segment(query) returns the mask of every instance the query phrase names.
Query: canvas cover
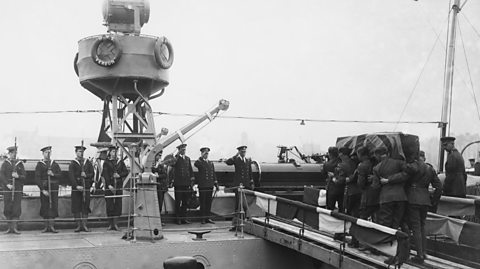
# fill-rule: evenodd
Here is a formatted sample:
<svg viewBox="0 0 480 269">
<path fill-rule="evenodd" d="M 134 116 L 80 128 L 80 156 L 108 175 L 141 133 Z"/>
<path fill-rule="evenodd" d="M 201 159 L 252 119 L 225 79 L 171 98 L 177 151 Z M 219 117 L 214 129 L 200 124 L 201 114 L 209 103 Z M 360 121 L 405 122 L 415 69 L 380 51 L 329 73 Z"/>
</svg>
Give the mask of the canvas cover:
<svg viewBox="0 0 480 269">
<path fill-rule="evenodd" d="M 383 146 L 388 149 L 392 158 L 397 159 L 410 161 L 417 158 L 420 149 L 418 136 L 409 134 L 404 134 L 400 132 L 394 132 L 390 133 L 381 133 L 365 134 L 353 136 L 339 137 L 336 142 L 336 147 L 346 147 L 355 150 L 362 146 L 369 148 L 372 155 L 375 148 Z"/>
</svg>

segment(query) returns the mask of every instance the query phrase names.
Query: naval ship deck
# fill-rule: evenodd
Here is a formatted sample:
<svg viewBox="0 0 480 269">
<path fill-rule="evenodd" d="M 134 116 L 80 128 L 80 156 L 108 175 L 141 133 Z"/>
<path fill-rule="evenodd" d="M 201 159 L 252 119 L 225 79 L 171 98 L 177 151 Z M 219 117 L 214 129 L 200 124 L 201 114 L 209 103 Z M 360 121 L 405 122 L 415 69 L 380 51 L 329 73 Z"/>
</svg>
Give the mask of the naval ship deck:
<svg viewBox="0 0 480 269">
<path fill-rule="evenodd" d="M 121 239 L 127 227 L 121 227 L 123 232 L 108 231 L 104 228 L 94 228 L 88 233 L 84 232 L 76 233 L 71 229 L 61 230 L 57 234 L 47 233 L 41 233 L 37 230 L 31 231 L 22 231 L 21 235 L 9 234 L 0 234 L 0 268 L 145 268 L 163 268 L 163 261 L 170 257 L 177 256 L 194 256 L 198 262 L 198 268 L 291 268 L 303 263 L 304 255 L 269 242 L 253 235 L 244 234 L 243 238 L 233 232 L 228 231 L 232 222 L 224 221 L 219 221 L 214 224 L 206 224 L 194 223 L 186 225 L 179 225 L 168 223 L 164 226 L 163 239 L 154 241 L 127 240 Z M 204 235 L 204 241 L 194 241 L 195 236 L 187 231 L 202 231 L 203 229 L 212 231 Z"/>
</svg>

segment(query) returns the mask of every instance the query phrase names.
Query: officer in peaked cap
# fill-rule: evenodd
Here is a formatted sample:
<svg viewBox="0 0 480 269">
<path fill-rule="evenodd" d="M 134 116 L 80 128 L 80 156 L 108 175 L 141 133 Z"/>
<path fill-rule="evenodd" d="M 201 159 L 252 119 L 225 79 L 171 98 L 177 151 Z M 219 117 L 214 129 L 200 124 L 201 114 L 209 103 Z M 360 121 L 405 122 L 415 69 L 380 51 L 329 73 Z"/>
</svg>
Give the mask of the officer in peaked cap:
<svg viewBox="0 0 480 269">
<path fill-rule="evenodd" d="M 40 190 L 40 200 L 41 204 L 40 211 L 40 216 L 44 219 L 45 227 L 42 231 L 43 233 L 48 232 L 56 233 L 58 232 L 54 227 L 54 220 L 58 215 L 58 197 L 59 183 L 61 176 L 61 170 L 59 165 L 53 160 L 51 158 L 52 146 L 47 146 L 40 149 L 44 158 L 37 163 L 35 170 L 35 181 Z"/>
<path fill-rule="evenodd" d="M 218 189 L 218 184 L 215 171 L 214 164 L 208 158 L 210 148 L 204 147 L 200 149 L 201 156 L 195 161 L 194 165 L 198 168 L 198 173 L 196 178 L 196 182 L 199 188 L 200 208 L 202 219 L 202 224 L 209 223 L 215 223 L 210 219 L 212 200 L 212 193 L 214 185 Z"/>
<path fill-rule="evenodd" d="M 77 228 L 73 231 L 78 232 L 82 231 L 88 232 L 90 231 L 86 225 L 87 225 L 88 214 L 91 212 L 90 207 L 90 189 L 93 183 L 94 171 L 93 166 L 89 160 L 84 158 L 84 151 L 87 149 L 83 146 L 75 146 L 76 159 L 72 160 L 69 166 L 69 177 L 72 188 L 71 197 L 71 207 L 77 226 Z"/>
<path fill-rule="evenodd" d="M 191 223 L 187 220 L 187 204 L 190 197 L 193 184 L 194 180 L 194 176 L 191 161 L 189 157 L 185 155 L 187 144 L 181 144 L 177 146 L 178 152 L 170 164 L 173 168 L 173 184 L 175 192 L 175 208 L 176 218 L 177 224 L 187 224 Z"/>
<path fill-rule="evenodd" d="M 0 171 L 0 182 L 4 190 L 3 194 L 4 208 L 4 215 L 8 221 L 9 227 L 6 233 L 12 233 L 19 234 L 17 227 L 17 223 L 21 213 L 21 204 L 24 182 L 26 175 L 25 169 L 22 161 L 17 159 L 17 152 L 18 148 L 15 146 L 7 147 L 8 157 L 2 164 Z"/>
<path fill-rule="evenodd" d="M 455 147 L 454 142 L 456 137 L 441 137 L 442 148 L 448 152 L 447 160 L 445 164 L 445 169 L 446 175 L 445 179 L 444 184 L 443 194 L 447 196 L 462 197 L 462 198 L 466 197 L 466 183 L 467 175 L 465 169 L 464 159 Z"/>
<path fill-rule="evenodd" d="M 246 158 L 246 152 L 247 146 L 243 145 L 236 148 L 238 151 L 236 155 L 226 160 L 225 163 L 228 165 L 234 165 L 235 169 L 234 180 L 235 206 L 235 211 L 239 210 L 239 202 L 240 197 L 238 193 L 238 187 L 242 186 L 247 189 L 253 189 L 254 185 L 251 166 L 252 162 L 251 158 Z M 234 231 L 239 223 L 238 216 L 234 216 L 232 220 L 232 224 L 234 227 L 230 230 Z M 247 207 L 243 204 L 242 206 L 246 214 Z"/>
</svg>

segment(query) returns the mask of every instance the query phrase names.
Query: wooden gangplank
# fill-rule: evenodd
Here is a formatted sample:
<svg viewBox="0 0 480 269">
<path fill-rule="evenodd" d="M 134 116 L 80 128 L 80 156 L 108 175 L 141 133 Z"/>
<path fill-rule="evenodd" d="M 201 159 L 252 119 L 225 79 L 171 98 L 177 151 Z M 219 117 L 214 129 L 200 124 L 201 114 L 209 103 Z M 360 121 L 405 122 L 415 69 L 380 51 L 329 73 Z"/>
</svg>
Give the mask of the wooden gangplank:
<svg viewBox="0 0 480 269">
<path fill-rule="evenodd" d="M 255 217 L 245 223 L 245 232 L 265 239 L 269 241 L 291 249 L 330 265 L 335 268 L 355 269 L 358 268 L 364 269 L 371 268 L 389 268 L 383 261 L 389 257 L 379 254 L 374 254 L 368 251 L 361 251 L 355 248 L 345 247 L 344 251 L 341 251 L 341 241 L 335 240 L 331 237 L 320 232 L 309 229 L 303 231 L 303 236 L 300 238 L 301 227 L 276 219 L 269 219 L 267 223 L 264 217 Z M 402 265 L 401 268 L 411 269 L 416 268 L 429 268 L 448 269 L 452 268 L 465 269 L 473 268 L 436 257 L 429 256 L 423 265 L 416 264 L 408 262 Z M 395 268 L 391 265 L 390 268 Z"/>
</svg>

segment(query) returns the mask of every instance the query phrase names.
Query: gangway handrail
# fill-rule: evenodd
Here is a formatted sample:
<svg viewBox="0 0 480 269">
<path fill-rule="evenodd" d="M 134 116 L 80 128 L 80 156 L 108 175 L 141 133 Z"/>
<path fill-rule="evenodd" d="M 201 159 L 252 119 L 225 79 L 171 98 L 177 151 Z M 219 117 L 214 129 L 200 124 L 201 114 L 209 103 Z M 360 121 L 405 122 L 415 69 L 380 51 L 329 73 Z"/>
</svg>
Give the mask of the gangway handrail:
<svg viewBox="0 0 480 269">
<path fill-rule="evenodd" d="M 285 198 L 246 189 L 240 189 L 242 192 L 266 199 L 277 201 L 296 206 L 303 209 L 313 212 L 329 215 L 338 219 L 349 222 L 354 223 L 359 226 L 366 228 L 371 228 L 388 234 L 397 236 L 402 238 L 406 238 L 410 237 L 404 232 L 396 229 L 391 228 L 369 221 L 361 219 L 335 211 L 326 209 L 303 203 L 298 201 L 290 200 Z"/>
</svg>

